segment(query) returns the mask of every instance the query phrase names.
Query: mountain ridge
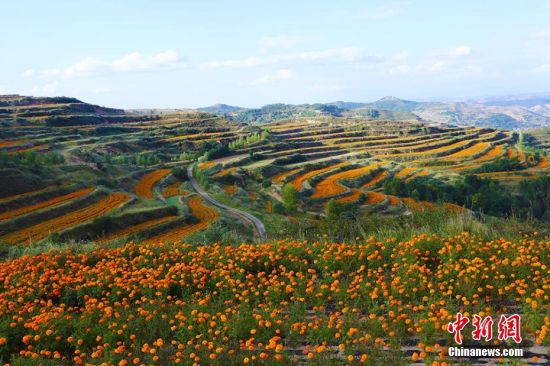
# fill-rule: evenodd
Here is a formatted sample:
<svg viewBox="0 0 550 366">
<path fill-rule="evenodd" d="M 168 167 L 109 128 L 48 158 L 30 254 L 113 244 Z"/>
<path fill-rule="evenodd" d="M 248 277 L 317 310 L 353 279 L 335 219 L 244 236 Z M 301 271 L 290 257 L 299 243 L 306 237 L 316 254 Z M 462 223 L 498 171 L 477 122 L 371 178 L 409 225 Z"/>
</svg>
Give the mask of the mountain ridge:
<svg viewBox="0 0 550 366">
<path fill-rule="evenodd" d="M 353 102 L 339 101 L 323 103 L 310 103 L 298 104 L 274 103 L 255 108 L 250 108 L 220 103 L 200 108 L 150 109 L 121 109 L 109 108 L 83 102 L 78 99 L 70 97 L 35 97 L 12 95 L 0 95 L 0 117 L 10 114 L 21 117 L 49 119 L 55 111 L 56 119 L 66 119 L 62 121 L 52 121 L 53 124 L 68 124 L 73 116 L 85 117 L 86 123 L 107 123 L 114 118 L 129 118 L 138 119 L 161 114 L 186 112 L 197 112 L 223 116 L 238 123 L 262 124 L 285 119 L 325 117 L 355 117 L 392 120 L 409 119 L 422 121 L 435 124 L 449 124 L 463 126 L 481 126 L 517 130 L 550 126 L 550 95 L 509 96 L 459 101 L 440 101 L 422 102 L 403 99 L 393 96 L 386 96 L 372 102 Z"/>
</svg>

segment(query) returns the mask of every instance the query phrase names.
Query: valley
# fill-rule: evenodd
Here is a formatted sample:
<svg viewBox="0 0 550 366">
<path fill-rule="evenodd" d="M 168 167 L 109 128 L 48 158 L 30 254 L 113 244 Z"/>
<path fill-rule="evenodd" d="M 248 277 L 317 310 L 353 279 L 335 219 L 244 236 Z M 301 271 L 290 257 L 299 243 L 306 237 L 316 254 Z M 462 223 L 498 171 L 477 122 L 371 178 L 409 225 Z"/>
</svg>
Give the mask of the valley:
<svg viewBox="0 0 550 366">
<path fill-rule="evenodd" d="M 457 211 L 484 210 L 467 199 L 440 191 L 449 190 L 467 174 L 512 189 L 523 181 L 534 181 L 547 175 L 550 169 L 542 131 L 513 131 L 484 127 L 427 124 L 415 118 L 401 120 L 360 117 L 337 117 L 327 114 L 310 117 L 297 116 L 268 123 L 244 124 L 225 116 L 190 110 L 173 110 L 147 114 L 94 106 L 69 98 L 35 98 L 7 96 L 0 99 L 2 141 L 0 145 L 3 185 L 0 201 L 0 241 L 8 245 L 28 246 L 59 239 L 77 242 L 107 242 L 113 240 L 142 240 L 200 238 L 204 229 L 219 230 L 252 240 L 267 236 L 277 238 L 283 235 L 282 222 L 290 224 L 297 219 L 312 223 L 328 214 L 327 207 L 341 204 L 347 209 L 392 216 L 409 215 L 414 212 L 439 209 Z M 267 233 L 261 233 L 250 223 L 256 219 L 265 225 Z M 187 173 L 188 168 L 199 183 L 194 187 Z M 228 215 L 225 207 L 242 212 Z M 197 188 L 210 196 L 199 196 Z M 216 200 L 216 207 L 204 197 Z"/>
<path fill-rule="evenodd" d="M 70 98 L 44 98 L 0 96 L 0 274 L 3 290 L 0 296 L 0 359 L 18 365 L 127 364 L 252 365 L 301 364 L 325 365 L 406 364 L 452 365 L 447 351 L 453 336 L 442 330 L 458 310 L 492 314 L 519 312 L 524 322 L 523 361 L 546 363 L 548 350 L 548 265 L 550 198 L 548 131 L 544 128 L 523 130 L 429 122 L 406 113 L 381 111 L 337 116 L 327 112 L 304 116 L 301 110 L 271 121 L 242 122 L 219 110 L 119 110 L 90 105 Z M 464 365 L 486 360 L 457 358 Z"/>
</svg>

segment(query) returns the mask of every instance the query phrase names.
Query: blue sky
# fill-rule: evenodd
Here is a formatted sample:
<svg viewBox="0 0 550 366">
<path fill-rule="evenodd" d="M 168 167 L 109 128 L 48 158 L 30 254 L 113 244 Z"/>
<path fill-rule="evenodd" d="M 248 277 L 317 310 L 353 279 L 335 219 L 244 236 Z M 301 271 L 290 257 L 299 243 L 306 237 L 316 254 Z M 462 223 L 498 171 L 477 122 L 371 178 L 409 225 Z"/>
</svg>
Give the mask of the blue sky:
<svg viewBox="0 0 550 366">
<path fill-rule="evenodd" d="M 28 95 L 68 95 L 102 105 L 127 108 L 154 107 L 193 107 L 222 103 L 252 107 L 274 102 L 299 103 L 336 101 L 371 101 L 387 95 L 419 100 L 458 99 L 486 96 L 550 92 L 550 0 L 512 1 L 483 0 L 445 1 L 344 1 L 171 1 L 165 0 L 73 1 L 29 1 L 3 1 L 0 25 L 0 93 L 16 93 Z"/>
</svg>

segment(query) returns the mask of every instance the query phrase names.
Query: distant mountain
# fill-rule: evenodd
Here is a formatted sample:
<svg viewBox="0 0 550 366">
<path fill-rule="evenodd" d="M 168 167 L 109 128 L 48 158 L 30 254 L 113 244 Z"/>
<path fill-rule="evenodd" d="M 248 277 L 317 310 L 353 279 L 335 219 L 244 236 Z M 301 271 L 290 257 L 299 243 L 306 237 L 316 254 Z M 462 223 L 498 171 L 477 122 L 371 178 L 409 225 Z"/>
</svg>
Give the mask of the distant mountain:
<svg viewBox="0 0 550 366">
<path fill-rule="evenodd" d="M 533 104 L 537 102 L 543 103 L 547 100 L 543 98 L 516 99 L 520 105 L 514 105 L 511 98 L 506 102 L 493 100 L 460 102 L 421 102 L 406 100 L 391 96 L 387 96 L 374 102 L 367 103 L 339 101 L 328 103 L 302 104 L 271 104 L 258 108 L 248 109 L 220 104 L 200 109 L 202 111 L 225 116 L 233 120 L 243 123 L 267 123 L 283 119 L 300 118 L 311 118 L 324 116 L 339 117 L 357 117 L 392 120 L 418 119 L 428 123 L 483 126 L 507 129 L 523 129 L 550 126 L 550 104 Z"/>
<path fill-rule="evenodd" d="M 523 129 L 550 126 L 550 104 L 545 104 L 550 98 L 532 96 L 528 98 L 508 98 L 461 102 L 420 102 L 405 100 L 394 97 L 386 97 L 374 102 L 367 104 L 369 108 L 398 112 L 409 112 L 428 122 L 461 125 L 470 125 L 509 129 Z"/>
<path fill-rule="evenodd" d="M 66 97 L 37 97 L 14 95 L 0 95 L 0 125 L 21 125 L 43 123 L 49 126 L 68 126 L 89 125 L 130 121 L 149 120 L 154 117 L 142 116 L 129 113 L 121 109 L 109 108 L 86 103 L 74 98 Z"/>
<path fill-rule="evenodd" d="M 224 104 L 218 104 L 196 109 L 141 109 L 125 110 L 108 108 L 86 103 L 74 98 L 64 97 L 30 97 L 15 95 L 0 96 L 0 124 L 44 122 L 52 126 L 59 126 L 108 123 L 127 120 L 145 120 L 159 118 L 166 115 L 185 113 L 192 113 L 208 115 L 218 115 L 240 123 L 259 124 L 285 119 L 325 117 L 365 118 L 383 120 L 417 120 L 433 124 L 450 124 L 464 126 L 482 126 L 506 129 L 526 129 L 550 127 L 550 95 L 511 96 L 454 102 L 418 102 L 390 96 L 368 103 L 338 101 L 327 103 L 301 104 L 287 104 L 281 103 L 269 104 L 259 108 L 246 108 Z"/>
<path fill-rule="evenodd" d="M 399 111 L 391 111 L 379 110 L 368 107 L 366 103 L 357 103 L 336 102 L 332 103 L 301 104 L 299 105 L 287 104 L 271 104 L 255 109 L 247 109 L 229 114 L 229 118 L 242 123 L 266 123 L 278 120 L 296 118 L 333 117 L 362 117 L 376 119 L 388 119 L 392 120 L 403 119 L 418 119 L 415 115 L 411 113 Z"/>
<path fill-rule="evenodd" d="M 477 103 L 482 104 L 488 106 L 516 106 L 528 108 L 535 107 L 541 105 L 550 105 L 550 94 L 546 95 L 532 95 L 514 96 L 494 97 L 482 99 L 474 100 L 473 99 L 472 103 Z"/>
<path fill-rule="evenodd" d="M 341 109 L 354 109 L 363 108 L 367 106 L 368 105 L 367 103 L 349 102 L 339 101 L 335 101 L 337 102 L 325 103 L 328 105 L 335 106 Z"/>
<path fill-rule="evenodd" d="M 484 126 L 507 129 L 523 129 L 550 126 L 550 116 L 535 112 L 534 108 L 526 108 L 519 106 L 497 106 L 459 102 L 460 103 L 424 103 L 412 112 L 425 120 L 443 123 L 449 123 L 459 125 L 467 125 Z"/>
<path fill-rule="evenodd" d="M 245 109 L 246 108 L 235 106 L 233 106 L 225 104 L 216 104 L 214 105 L 208 106 L 206 107 L 198 108 L 199 111 L 216 114 L 226 114 L 241 111 Z"/>
<path fill-rule="evenodd" d="M 393 111 L 412 112 L 420 107 L 424 103 L 422 103 L 400 99 L 392 96 L 388 96 L 366 105 L 375 109 L 379 109 Z"/>
<path fill-rule="evenodd" d="M 322 104 L 312 105 L 305 104 L 301 105 L 297 105 L 277 103 L 266 105 L 260 108 L 248 109 L 232 114 L 230 118 L 243 123 L 265 123 L 277 120 L 302 117 L 315 117 L 325 115 L 340 116 L 342 111 L 340 108 L 334 106 L 330 106 Z"/>
</svg>

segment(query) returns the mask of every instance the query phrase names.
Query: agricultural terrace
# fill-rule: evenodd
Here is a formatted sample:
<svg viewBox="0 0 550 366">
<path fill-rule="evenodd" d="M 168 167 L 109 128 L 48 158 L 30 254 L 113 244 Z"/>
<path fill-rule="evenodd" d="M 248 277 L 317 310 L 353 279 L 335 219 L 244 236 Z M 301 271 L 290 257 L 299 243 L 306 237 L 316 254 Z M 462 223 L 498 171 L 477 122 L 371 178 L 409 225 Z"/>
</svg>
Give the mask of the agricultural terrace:
<svg viewBox="0 0 550 366">
<path fill-rule="evenodd" d="M 305 215 L 297 221 L 317 225 L 315 215 L 324 215 L 327 204 L 332 198 L 342 204 L 352 204 L 366 210 L 392 215 L 408 214 L 414 211 L 404 198 L 410 198 L 419 203 L 426 200 L 424 187 L 415 187 L 416 182 L 429 179 L 442 184 L 452 184 L 467 175 L 489 178 L 511 188 L 520 186 L 525 180 L 535 182 L 550 172 L 548 157 L 544 155 L 546 131 L 520 133 L 483 127 L 459 127 L 447 125 L 427 125 L 415 120 L 389 120 L 352 117 L 319 117 L 282 120 L 263 125 L 246 125 L 224 117 L 198 111 L 163 110 L 159 111 L 127 111 L 90 105 L 72 98 L 38 98 L 3 95 L 0 99 L 0 169 L 6 184 L 0 195 L 0 243 L 7 245 L 30 245 L 61 240 L 82 242 L 120 240 L 127 238 L 168 241 L 194 236 L 190 234 L 205 231 L 205 237 L 215 237 L 215 230 L 249 236 L 243 241 L 253 241 L 253 236 L 242 231 L 243 222 L 211 208 L 195 197 L 185 174 L 186 167 L 197 163 L 197 178 L 208 193 L 224 204 L 250 213 L 261 219 L 275 235 L 295 215 L 294 208 Z M 284 187 L 288 184 L 296 189 L 290 206 L 285 202 Z M 446 203 L 461 206 L 460 201 Z"/>
<path fill-rule="evenodd" d="M 288 182 L 299 192 L 306 191 L 298 197 L 307 210 L 320 211 L 323 207 L 315 204 L 321 199 L 335 198 L 341 202 L 360 202 L 366 197 L 363 203 L 383 209 L 388 205 L 401 207 L 405 212 L 412 207 L 393 195 L 384 195 L 383 188 L 387 181 L 398 179 L 409 183 L 421 178 L 452 182 L 465 174 L 476 174 L 481 177 L 488 175 L 487 169 L 499 170 L 493 174 L 500 181 L 507 174 L 512 178 L 505 184 L 518 185 L 520 174 L 531 180 L 548 174 L 548 158 L 531 150 L 525 152 L 518 142 L 519 137 L 517 133 L 480 127 L 425 126 L 414 121 L 375 121 L 351 119 L 319 119 L 300 123 L 295 120 L 275 122 L 266 126 L 271 135 L 272 143 L 267 145 L 255 145 L 237 152 L 254 154 L 254 164 L 244 165 L 236 163 L 225 166 L 220 172 L 213 174 L 212 179 L 221 178 L 228 169 L 239 166 L 251 171 L 258 169 L 269 177 L 271 183 L 279 190 Z M 512 162 L 502 168 L 485 166 L 507 158 Z M 372 167 L 369 158 L 377 159 L 381 163 Z M 516 157 L 520 161 L 517 167 L 512 163 Z"/>
</svg>

